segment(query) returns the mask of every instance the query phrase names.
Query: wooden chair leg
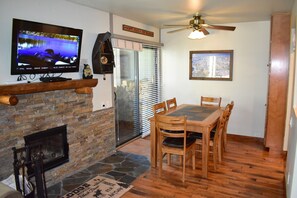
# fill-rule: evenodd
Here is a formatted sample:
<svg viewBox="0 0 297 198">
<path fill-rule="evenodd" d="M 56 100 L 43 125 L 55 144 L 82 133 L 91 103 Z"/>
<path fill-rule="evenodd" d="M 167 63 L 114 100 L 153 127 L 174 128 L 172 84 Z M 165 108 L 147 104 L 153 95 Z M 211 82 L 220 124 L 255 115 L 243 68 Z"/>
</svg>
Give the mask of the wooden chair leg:
<svg viewBox="0 0 297 198">
<path fill-rule="evenodd" d="M 213 160 L 214 170 L 216 173 L 217 166 L 216 166 L 218 151 L 217 152 L 217 147 L 214 143 L 213 148 Z"/>
<path fill-rule="evenodd" d="M 196 145 L 194 145 L 192 151 L 191 150 L 192 158 L 192 169 L 195 170 L 195 160 L 196 156 L 195 155 L 196 151 L 196 147 L 195 149 Z"/>
<path fill-rule="evenodd" d="M 224 131 L 223 136 L 223 151 L 226 151 L 227 139 L 227 133 L 228 132 Z"/>
<path fill-rule="evenodd" d="M 223 159 L 224 157 L 225 148 L 224 143 L 225 145 L 224 141 L 224 137 L 222 140 L 221 146 L 220 144 L 221 148 L 221 159 L 220 164 Z"/>
<path fill-rule="evenodd" d="M 222 141 L 219 141 L 217 149 L 218 154 L 218 158 L 220 164 L 222 160 Z"/>
<path fill-rule="evenodd" d="M 185 180 L 185 174 L 186 160 L 186 155 L 184 152 L 183 159 L 183 165 L 182 178 L 182 182 L 186 181 Z"/>
<path fill-rule="evenodd" d="M 159 177 L 161 177 L 162 173 L 162 168 L 163 154 L 161 148 L 158 149 L 160 149 L 159 152 Z"/>
<path fill-rule="evenodd" d="M 171 154 L 167 153 L 167 163 L 170 167 L 171 163 Z"/>
<path fill-rule="evenodd" d="M 181 155 L 179 157 L 179 164 L 182 165 L 183 161 L 183 159 Z"/>
<path fill-rule="evenodd" d="M 227 139 L 227 134 L 225 131 L 223 139 L 223 151 L 226 151 Z"/>
</svg>

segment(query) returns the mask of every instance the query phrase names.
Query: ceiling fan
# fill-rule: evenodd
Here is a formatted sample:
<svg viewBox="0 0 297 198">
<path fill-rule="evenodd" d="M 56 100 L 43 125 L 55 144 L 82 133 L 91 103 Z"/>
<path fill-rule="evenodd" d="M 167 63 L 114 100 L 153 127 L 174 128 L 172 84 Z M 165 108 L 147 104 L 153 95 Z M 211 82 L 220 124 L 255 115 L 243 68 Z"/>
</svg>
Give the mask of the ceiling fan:
<svg viewBox="0 0 297 198">
<path fill-rule="evenodd" d="M 205 21 L 199 13 L 197 13 L 193 16 L 192 20 L 191 18 L 188 25 L 164 25 L 164 27 L 182 27 L 182 28 L 175 30 L 173 30 L 166 33 L 172 33 L 188 29 L 193 29 L 193 31 L 189 36 L 189 38 L 195 39 L 198 38 L 199 40 L 200 36 L 202 38 L 209 34 L 209 32 L 205 29 L 207 28 L 212 29 L 223 30 L 234 31 L 236 27 L 231 26 L 227 26 L 215 25 L 206 24 Z M 196 34 L 194 35 L 191 38 L 191 34 Z"/>
</svg>

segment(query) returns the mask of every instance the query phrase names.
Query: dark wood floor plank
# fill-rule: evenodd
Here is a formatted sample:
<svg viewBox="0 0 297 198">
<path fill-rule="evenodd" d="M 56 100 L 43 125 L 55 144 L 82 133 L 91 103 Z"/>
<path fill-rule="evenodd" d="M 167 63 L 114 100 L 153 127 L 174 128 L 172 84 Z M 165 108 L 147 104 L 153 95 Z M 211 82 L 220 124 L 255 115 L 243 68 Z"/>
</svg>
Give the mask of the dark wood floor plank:
<svg viewBox="0 0 297 198">
<path fill-rule="evenodd" d="M 210 158 L 208 179 L 202 178 L 201 163 L 201 153 L 196 153 L 196 170 L 192 170 L 190 164 L 187 165 L 186 172 L 186 180 L 183 184 L 181 180 L 182 170 L 178 157 L 174 156 L 172 159 L 172 165 L 168 166 L 165 162 L 165 157 L 161 178 L 158 174 L 158 169 L 152 168 L 132 183 L 133 189 L 126 193 L 123 197 L 129 197 L 133 198 L 144 197 L 188 197 L 194 198 L 207 197 L 233 197 L 248 198 L 252 197 L 263 198 L 280 198 L 285 197 L 284 175 L 285 165 L 285 157 L 279 153 L 270 153 L 264 148 L 262 139 L 256 138 L 237 136 L 228 136 L 228 145 L 223 157 L 223 162 L 219 164 L 216 172 L 214 171 L 212 163 L 212 155 Z M 150 141 L 148 137 L 144 139 L 139 139 L 121 148 L 122 151 L 144 155 L 150 158 L 150 149 L 149 151 Z"/>
</svg>

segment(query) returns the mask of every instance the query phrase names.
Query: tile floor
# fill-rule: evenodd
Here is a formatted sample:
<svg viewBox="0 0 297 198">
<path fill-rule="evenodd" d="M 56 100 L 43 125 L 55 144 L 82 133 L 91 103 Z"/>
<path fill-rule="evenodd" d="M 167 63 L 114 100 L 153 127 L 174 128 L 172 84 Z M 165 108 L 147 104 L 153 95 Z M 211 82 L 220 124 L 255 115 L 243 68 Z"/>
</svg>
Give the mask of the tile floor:
<svg viewBox="0 0 297 198">
<path fill-rule="evenodd" d="M 48 188 L 48 198 L 56 198 L 63 195 L 77 187 L 83 183 L 98 175 L 104 176 L 110 178 L 127 183 L 128 184 L 132 183 L 138 176 L 142 174 L 149 169 L 150 165 L 150 161 L 144 156 L 124 152 L 118 151 L 116 153 L 108 157 L 85 169 L 75 174 L 64 179 L 60 182 Z"/>
</svg>

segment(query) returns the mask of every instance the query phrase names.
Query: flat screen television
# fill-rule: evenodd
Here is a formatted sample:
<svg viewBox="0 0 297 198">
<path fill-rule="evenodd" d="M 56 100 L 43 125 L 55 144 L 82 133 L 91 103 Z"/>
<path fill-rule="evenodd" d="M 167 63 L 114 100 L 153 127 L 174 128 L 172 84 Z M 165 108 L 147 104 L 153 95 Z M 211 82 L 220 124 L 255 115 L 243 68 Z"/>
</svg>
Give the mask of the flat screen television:
<svg viewBox="0 0 297 198">
<path fill-rule="evenodd" d="M 11 75 L 28 74 L 60 73 L 69 72 L 78 72 L 79 70 L 80 55 L 82 38 L 82 30 L 54 25 L 17 19 L 13 19 L 12 40 L 11 67 Z"/>
</svg>

